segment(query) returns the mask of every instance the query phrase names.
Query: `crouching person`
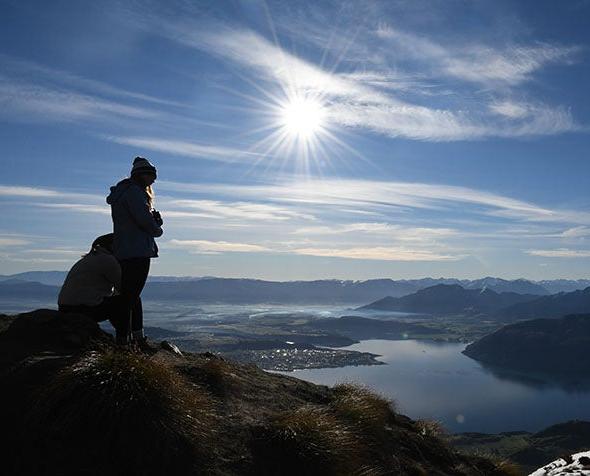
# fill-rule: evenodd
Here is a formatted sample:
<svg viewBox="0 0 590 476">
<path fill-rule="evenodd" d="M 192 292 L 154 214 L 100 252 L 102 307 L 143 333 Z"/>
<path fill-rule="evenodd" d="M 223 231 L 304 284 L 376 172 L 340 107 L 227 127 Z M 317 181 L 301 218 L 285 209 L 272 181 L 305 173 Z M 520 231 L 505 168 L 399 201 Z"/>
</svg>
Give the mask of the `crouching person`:
<svg viewBox="0 0 590 476">
<path fill-rule="evenodd" d="M 91 250 L 73 265 L 65 280 L 58 297 L 58 304 L 60 312 L 69 312 L 87 315 L 99 322 L 109 319 L 116 332 L 116 344 L 126 344 L 129 331 L 129 320 L 125 318 L 125 303 L 122 296 L 114 294 L 121 288 L 121 268 L 118 261 L 112 254 L 113 246 L 113 233 L 97 237 L 92 244 Z"/>
</svg>

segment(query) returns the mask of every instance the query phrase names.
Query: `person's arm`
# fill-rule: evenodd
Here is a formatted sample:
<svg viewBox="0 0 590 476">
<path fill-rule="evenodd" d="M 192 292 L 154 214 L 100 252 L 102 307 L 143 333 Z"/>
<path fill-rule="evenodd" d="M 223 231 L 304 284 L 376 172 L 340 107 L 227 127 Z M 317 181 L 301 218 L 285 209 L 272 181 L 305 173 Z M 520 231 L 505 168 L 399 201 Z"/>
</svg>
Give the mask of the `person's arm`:
<svg viewBox="0 0 590 476">
<path fill-rule="evenodd" d="M 138 187 L 132 186 L 127 191 L 125 195 L 125 199 L 128 206 L 128 210 L 132 218 L 140 228 L 154 237 L 158 237 L 162 235 L 163 231 L 154 218 L 145 199 L 144 194 Z"/>
</svg>

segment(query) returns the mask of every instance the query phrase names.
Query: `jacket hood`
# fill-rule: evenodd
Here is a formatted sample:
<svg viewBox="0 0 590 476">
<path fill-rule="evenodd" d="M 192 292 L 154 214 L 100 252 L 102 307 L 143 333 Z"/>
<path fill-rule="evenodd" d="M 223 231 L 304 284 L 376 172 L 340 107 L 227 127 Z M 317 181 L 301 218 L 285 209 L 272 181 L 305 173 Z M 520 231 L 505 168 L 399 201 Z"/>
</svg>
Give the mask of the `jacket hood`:
<svg viewBox="0 0 590 476">
<path fill-rule="evenodd" d="M 112 204 L 118 201 L 124 193 L 130 187 L 134 184 L 129 178 L 126 178 L 117 183 L 115 186 L 110 187 L 110 194 L 107 196 L 106 201 L 108 204 Z"/>
</svg>

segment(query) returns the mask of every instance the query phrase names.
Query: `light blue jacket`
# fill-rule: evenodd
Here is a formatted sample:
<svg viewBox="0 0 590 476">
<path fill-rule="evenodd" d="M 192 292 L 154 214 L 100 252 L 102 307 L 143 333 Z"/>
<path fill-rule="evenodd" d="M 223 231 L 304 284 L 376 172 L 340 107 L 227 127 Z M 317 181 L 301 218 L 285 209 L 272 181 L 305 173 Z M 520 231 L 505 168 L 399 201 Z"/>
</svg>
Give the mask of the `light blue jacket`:
<svg viewBox="0 0 590 476">
<path fill-rule="evenodd" d="M 130 179 L 125 179 L 109 189 L 112 191 L 105 201 L 110 204 L 114 230 L 114 238 L 113 251 L 116 258 L 120 260 L 139 257 L 158 257 L 158 248 L 153 237 L 158 237 L 163 234 L 163 230 L 156 222 L 151 212 L 148 195 L 140 186 Z"/>
</svg>

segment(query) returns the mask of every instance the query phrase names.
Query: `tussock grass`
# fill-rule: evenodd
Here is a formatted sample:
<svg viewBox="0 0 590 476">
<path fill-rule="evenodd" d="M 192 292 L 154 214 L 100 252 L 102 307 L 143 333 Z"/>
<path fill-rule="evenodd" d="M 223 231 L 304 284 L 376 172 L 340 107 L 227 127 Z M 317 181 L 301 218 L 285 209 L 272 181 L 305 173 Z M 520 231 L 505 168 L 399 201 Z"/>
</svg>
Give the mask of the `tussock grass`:
<svg viewBox="0 0 590 476">
<path fill-rule="evenodd" d="M 169 366 L 135 353 L 106 351 L 90 353 L 74 365 L 61 372 L 39 396 L 38 401 L 25 418 L 24 434 L 36 441 L 26 443 L 30 452 L 31 447 L 35 448 L 35 458 L 27 457 L 28 471 L 43 475 L 43 468 L 51 468 L 65 475 L 120 475 L 204 474 L 212 450 L 216 418 L 210 396 L 199 387 L 189 383 Z"/>
<path fill-rule="evenodd" d="M 418 431 L 422 436 L 429 437 L 443 437 L 447 435 L 447 431 L 440 422 L 433 420 L 416 420 L 416 424 Z"/>
<path fill-rule="evenodd" d="M 374 392 L 366 387 L 360 385 L 347 383 L 337 385 L 333 388 L 334 392 L 334 398 L 330 404 L 333 409 L 338 415 L 356 426 L 359 426 L 367 431 L 383 431 L 388 424 L 392 423 L 395 419 L 394 403 L 390 400 Z"/>
<path fill-rule="evenodd" d="M 523 470 L 521 466 L 493 452 L 480 450 L 472 451 L 468 451 L 458 450 L 462 453 L 478 459 L 485 460 L 492 464 L 494 468 L 493 476 L 525 476 L 527 473 Z"/>
<path fill-rule="evenodd" d="M 519 465 L 514 463 L 510 461 L 504 460 L 496 463 L 496 467 L 501 475 L 510 476 L 525 476 L 525 473 Z"/>
<path fill-rule="evenodd" d="M 267 426 L 259 429 L 255 434 L 253 452 L 255 468 L 254 473 L 264 475 L 324 475 L 328 476 L 353 475 L 376 476 L 378 473 L 359 459 L 361 449 L 351 429 L 337 418 L 329 408 L 308 405 L 291 412 L 279 415 Z"/>
<path fill-rule="evenodd" d="M 212 356 L 199 368 L 200 378 L 199 380 L 213 393 L 218 396 L 223 396 L 230 392 L 231 386 L 231 382 L 228 380 L 235 369 L 222 358 L 217 356 Z"/>
</svg>

